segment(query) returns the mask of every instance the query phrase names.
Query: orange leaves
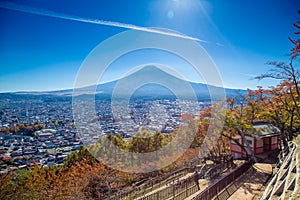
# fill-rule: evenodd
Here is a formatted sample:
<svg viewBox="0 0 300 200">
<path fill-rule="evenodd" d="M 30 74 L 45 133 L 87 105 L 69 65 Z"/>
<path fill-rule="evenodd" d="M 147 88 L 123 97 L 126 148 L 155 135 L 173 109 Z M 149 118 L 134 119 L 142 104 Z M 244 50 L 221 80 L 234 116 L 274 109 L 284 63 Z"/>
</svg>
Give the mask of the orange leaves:
<svg viewBox="0 0 300 200">
<path fill-rule="evenodd" d="M 299 37 L 298 39 L 293 39 L 290 37 L 289 36 L 288 40 L 294 44 L 294 46 L 291 50 L 291 60 L 294 60 L 299 56 L 300 52 L 300 41 Z M 300 33 L 300 21 L 298 21 L 292 25 L 296 28 L 296 31 L 294 33 L 295 35 L 299 35 Z M 300 13 L 298 10 L 298 14 L 300 15 Z"/>
<path fill-rule="evenodd" d="M 67 165 L 41 168 L 37 166 L 32 167 L 30 171 L 20 171 L 16 173 L 10 173 L 0 179 L 0 199 L 85 199 L 93 197 L 95 198 L 99 198 L 109 194 L 111 192 L 117 190 L 113 188 L 123 187 L 129 183 L 127 182 L 140 177 L 137 175 L 128 174 L 111 169 L 98 162 L 91 162 L 92 157 L 86 153 L 84 149 L 79 152 L 74 153 L 82 156 L 73 156 L 81 161 L 75 160 Z M 96 189 L 93 189 L 94 185 Z"/>
</svg>

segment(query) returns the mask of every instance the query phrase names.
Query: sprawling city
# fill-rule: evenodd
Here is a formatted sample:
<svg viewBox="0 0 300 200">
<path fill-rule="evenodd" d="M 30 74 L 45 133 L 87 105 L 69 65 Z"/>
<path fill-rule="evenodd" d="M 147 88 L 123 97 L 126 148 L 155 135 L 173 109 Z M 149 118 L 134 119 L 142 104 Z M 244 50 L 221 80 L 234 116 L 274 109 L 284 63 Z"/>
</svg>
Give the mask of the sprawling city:
<svg viewBox="0 0 300 200">
<path fill-rule="evenodd" d="M 152 132 L 159 131 L 166 134 L 171 133 L 181 125 L 181 115 L 185 112 L 197 116 L 200 110 L 211 105 L 211 102 L 198 102 L 184 101 L 180 103 L 175 99 L 152 100 L 140 98 L 131 101 L 128 107 L 130 111 L 127 114 L 122 107 L 122 102 L 115 109 L 119 111 L 118 113 L 112 113 L 110 100 L 96 100 L 95 105 L 97 116 L 91 120 L 81 136 L 77 133 L 74 121 L 72 115 L 72 98 L 68 97 L 46 96 L 23 96 L 16 98 L 11 98 L 1 95 L 1 120 L 0 125 L 1 131 L 0 140 L 1 158 L 10 164 L 1 164 L 1 174 L 14 169 L 20 169 L 37 164 L 40 166 L 51 166 L 63 163 L 64 159 L 72 152 L 80 149 L 83 144 L 91 144 L 97 142 L 100 136 L 120 134 L 124 138 L 129 138 L 142 128 Z M 180 107 L 191 108 L 186 109 Z M 37 126 L 37 130 L 33 129 Z"/>
</svg>

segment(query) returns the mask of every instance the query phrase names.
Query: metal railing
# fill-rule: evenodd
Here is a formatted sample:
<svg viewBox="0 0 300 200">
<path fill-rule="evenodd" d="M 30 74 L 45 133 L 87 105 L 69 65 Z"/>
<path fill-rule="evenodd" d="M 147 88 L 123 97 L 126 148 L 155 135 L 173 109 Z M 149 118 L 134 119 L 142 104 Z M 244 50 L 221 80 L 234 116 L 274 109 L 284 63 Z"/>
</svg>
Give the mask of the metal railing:
<svg viewBox="0 0 300 200">
<path fill-rule="evenodd" d="M 261 200 L 270 199 L 275 196 L 276 196 L 281 199 L 284 199 L 286 194 L 290 191 L 295 191 L 295 189 L 297 185 L 297 153 L 296 148 L 297 150 L 297 146 L 294 142 L 289 142 L 288 146 L 286 146 L 283 152 L 282 151 L 279 157 L 279 161 L 277 167 L 279 167 L 278 171 L 274 174 L 268 183 L 266 188 L 265 191 L 260 199 Z"/>
<path fill-rule="evenodd" d="M 211 185 L 196 196 L 191 200 L 210 200 L 214 198 L 217 195 L 225 188 L 240 176 L 244 173 L 253 165 L 253 161 L 251 160 L 250 160 L 245 163 L 237 168 L 232 172 L 228 174 L 215 183 Z"/>
<path fill-rule="evenodd" d="M 226 169 L 227 169 L 232 166 L 232 162 L 225 162 L 227 163 L 217 165 L 208 169 L 207 169 L 200 171 L 197 175 L 196 173 L 192 175 L 187 178 L 174 183 L 165 188 L 162 189 L 154 193 L 149 194 L 142 197 L 138 198 L 138 200 L 158 200 L 162 199 L 167 200 L 181 200 L 190 196 L 200 190 L 198 183 L 198 179 L 210 178 L 210 179 L 215 177 L 219 175 Z"/>
</svg>

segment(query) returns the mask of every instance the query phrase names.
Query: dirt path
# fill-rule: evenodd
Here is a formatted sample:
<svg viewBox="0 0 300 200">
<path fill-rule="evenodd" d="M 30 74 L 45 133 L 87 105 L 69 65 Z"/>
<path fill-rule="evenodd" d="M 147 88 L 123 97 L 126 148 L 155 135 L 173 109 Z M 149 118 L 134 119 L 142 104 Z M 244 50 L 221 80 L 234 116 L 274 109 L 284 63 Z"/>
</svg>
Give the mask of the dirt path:
<svg viewBox="0 0 300 200">
<path fill-rule="evenodd" d="M 229 200 L 246 200 L 259 199 L 263 192 L 263 185 L 267 180 L 271 174 L 272 172 L 272 166 L 269 164 L 260 163 L 256 163 L 247 173 L 239 178 L 236 183 L 234 183 L 237 188 L 238 186 L 238 189 L 230 196 Z"/>
</svg>

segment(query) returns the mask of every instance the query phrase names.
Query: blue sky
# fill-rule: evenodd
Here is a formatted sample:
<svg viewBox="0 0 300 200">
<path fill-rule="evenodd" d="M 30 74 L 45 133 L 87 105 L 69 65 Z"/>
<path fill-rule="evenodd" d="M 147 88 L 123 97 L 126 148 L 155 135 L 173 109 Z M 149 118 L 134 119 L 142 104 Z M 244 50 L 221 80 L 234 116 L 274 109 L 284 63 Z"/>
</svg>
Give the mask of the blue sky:
<svg viewBox="0 0 300 200">
<path fill-rule="evenodd" d="M 225 87 L 246 89 L 250 88 L 254 89 L 257 85 L 267 86 L 277 84 L 271 80 L 258 81 L 249 79 L 264 72 L 269 68 L 264 64 L 269 61 L 287 61 L 287 54 L 291 48 L 291 43 L 287 40 L 288 36 L 293 36 L 294 29 L 292 25 L 297 19 L 297 9 L 300 9 L 300 2 L 295 0 L 199 0 L 117 0 L 103 1 L 95 0 L 79 1 L 65 0 L 61 1 L 51 0 L 10 0 L 19 5 L 33 7 L 38 10 L 47 10 L 66 15 L 72 15 L 87 18 L 111 21 L 146 27 L 154 27 L 170 29 L 186 35 L 208 41 L 209 43 L 198 42 L 208 53 L 215 63 L 220 73 Z M 0 25 L 1 29 L 0 40 L 0 92 L 11 91 L 54 90 L 59 89 L 72 88 L 81 64 L 91 51 L 101 42 L 114 35 L 126 30 L 124 28 L 92 24 L 4 9 L 0 7 Z M 113 80 L 118 78 L 133 66 L 143 63 L 154 62 L 172 66 L 180 74 L 191 81 L 200 82 L 204 81 L 189 69 L 183 61 L 165 52 L 150 50 L 145 50 L 117 60 L 106 74 L 103 81 Z M 0 1 L 1 6 L 5 1 Z"/>
</svg>

